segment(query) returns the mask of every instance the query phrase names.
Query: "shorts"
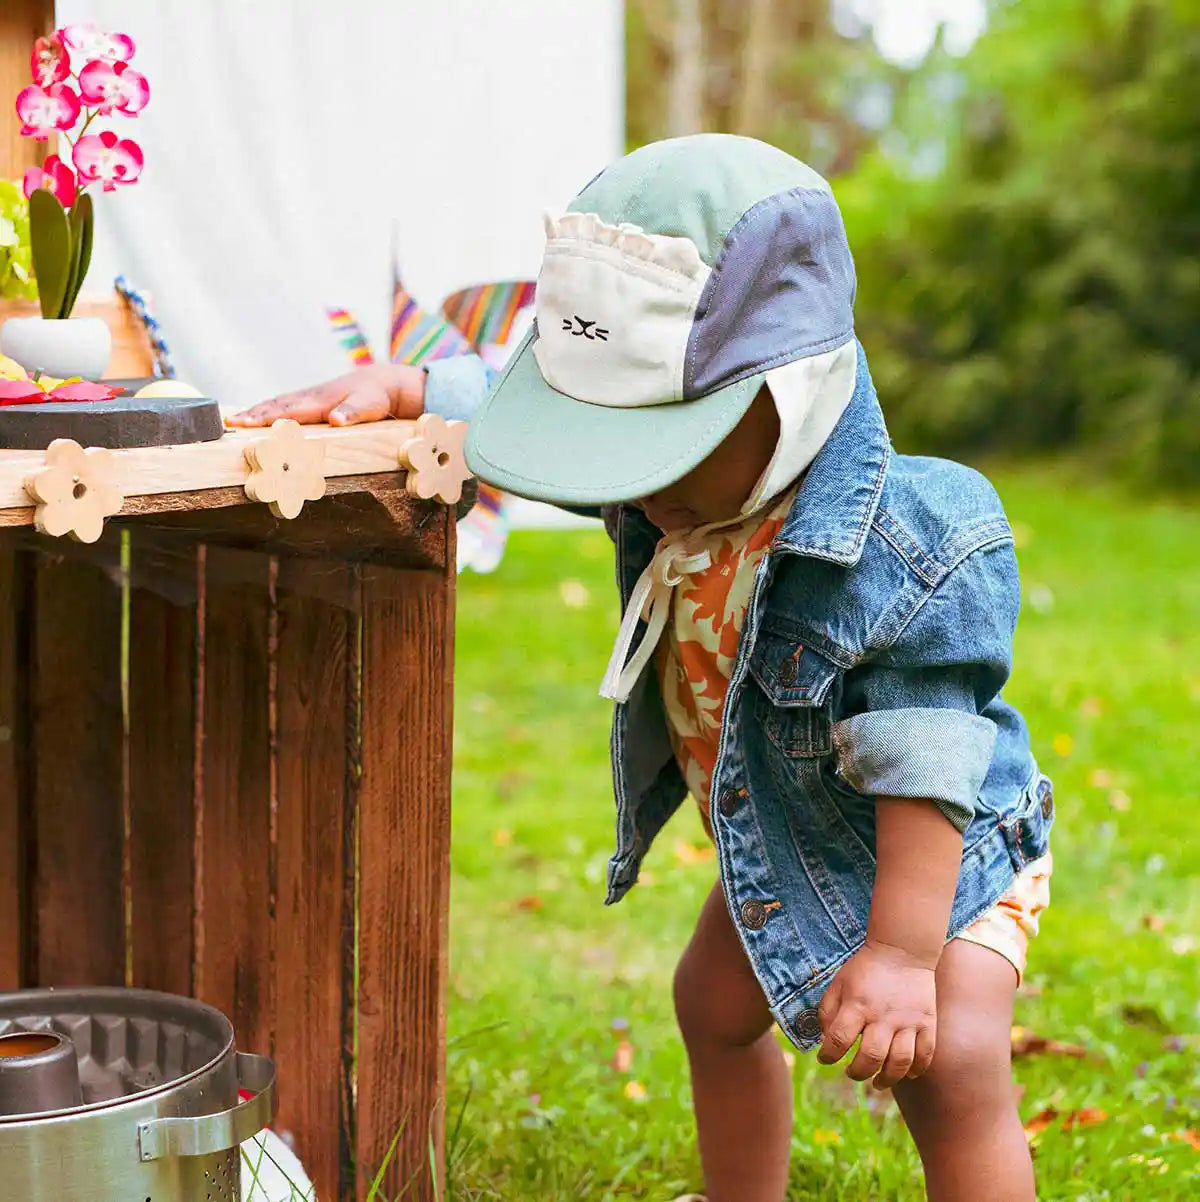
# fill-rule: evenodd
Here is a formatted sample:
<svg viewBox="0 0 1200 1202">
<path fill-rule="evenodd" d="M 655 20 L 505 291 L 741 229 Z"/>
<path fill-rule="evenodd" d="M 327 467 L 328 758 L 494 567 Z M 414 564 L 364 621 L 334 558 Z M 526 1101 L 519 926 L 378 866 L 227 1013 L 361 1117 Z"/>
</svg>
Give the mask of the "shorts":
<svg viewBox="0 0 1200 1202">
<path fill-rule="evenodd" d="M 1049 906 L 1052 865 L 1051 852 L 1027 864 L 1015 878 L 1009 889 L 995 905 L 958 934 L 957 938 L 991 949 L 1009 961 L 1016 970 L 1019 984 L 1024 977 L 1029 941 L 1038 934 L 1039 916 Z"/>
</svg>

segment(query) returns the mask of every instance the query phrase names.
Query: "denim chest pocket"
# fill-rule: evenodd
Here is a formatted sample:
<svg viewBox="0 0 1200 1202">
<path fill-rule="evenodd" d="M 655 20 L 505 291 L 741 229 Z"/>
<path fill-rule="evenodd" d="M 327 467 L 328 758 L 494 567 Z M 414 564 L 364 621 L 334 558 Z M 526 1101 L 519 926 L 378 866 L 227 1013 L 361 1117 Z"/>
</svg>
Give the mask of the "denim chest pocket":
<svg viewBox="0 0 1200 1202">
<path fill-rule="evenodd" d="M 760 718 L 765 733 L 775 747 L 788 757 L 823 757 L 832 752 L 831 709 L 841 671 L 831 661 L 791 636 L 764 629 L 758 637 L 750 663 L 750 671 L 761 691 Z"/>
</svg>

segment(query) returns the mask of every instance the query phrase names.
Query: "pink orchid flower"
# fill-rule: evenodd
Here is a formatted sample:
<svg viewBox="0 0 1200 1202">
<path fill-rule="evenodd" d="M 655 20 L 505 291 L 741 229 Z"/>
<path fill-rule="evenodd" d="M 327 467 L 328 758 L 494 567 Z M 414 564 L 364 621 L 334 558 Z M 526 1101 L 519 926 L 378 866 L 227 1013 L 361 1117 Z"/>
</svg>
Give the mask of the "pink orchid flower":
<svg viewBox="0 0 1200 1202">
<path fill-rule="evenodd" d="M 70 50 L 84 60 L 98 59 L 110 62 L 128 62 L 135 55 L 135 44 L 128 35 L 121 33 L 109 33 L 102 31 L 93 23 L 74 23 L 59 31 Z"/>
<path fill-rule="evenodd" d="M 16 110 L 22 122 L 21 135 L 43 141 L 59 131 L 68 130 L 75 124 L 80 114 L 81 108 L 79 97 L 71 87 L 65 84 L 55 84 L 46 89 L 33 84 L 21 91 L 17 97 Z"/>
<path fill-rule="evenodd" d="M 43 168 L 30 168 L 24 175 L 24 193 L 27 198 L 36 190 L 40 188 L 48 190 L 54 194 L 64 209 L 69 209 L 75 201 L 77 191 L 75 175 L 69 166 L 61 161 L 58 155 L 51 155 L 45 161 Z"/>
<path fill-rule="evenodd" d="M 67 79 L 71 72 L 70 55 L 59 32 L 47 37 L 37 38 L 31 56 L 31 70 L 33 82 L 43 89 L 48 88 Z"/>
<path fill-rule="evenodd" d="M 145 77 L 128 66 L 127 62 L 119 61 L 114 64 L 98 59 L 88 62 L 79 75 L 80 92 L 85 103 L 96 108 L 101 115 L 110 115 L 114 110 L 133 117 L 145 107 L 149 99 L 149 86 Z"/>
<path fill-rule="evenodd" d="M 137 143 L 129 139 L 120 139 L 110 130 L 97 135 L 87 135 L 80 137 L 73 150 L 73 162 L 83 184 L 101 183 L 104 191 L 114 191 L 118 185 L 133 184 L 140 176 L 144 162 L 143 152 Z"/>
</svg>

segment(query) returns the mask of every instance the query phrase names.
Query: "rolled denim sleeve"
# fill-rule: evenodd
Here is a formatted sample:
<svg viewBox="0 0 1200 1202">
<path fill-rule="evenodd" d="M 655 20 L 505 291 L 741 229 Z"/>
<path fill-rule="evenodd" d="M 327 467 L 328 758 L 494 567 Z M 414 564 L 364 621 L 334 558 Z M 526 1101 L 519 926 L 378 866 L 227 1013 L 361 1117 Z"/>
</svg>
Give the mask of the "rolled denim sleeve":
<svg viewBox="0 0 1200 1202">
<path fill-rule="evenodd" d="M 846 675 L 845 702 L 849 716 L 834 725 L 833 736 L 839 772 L 854 789 L 866 795 L 930 800 L 959 831 L 965 830 L 974 815 L 976 800 L 990 767 L 997 734 L 994 723 L 984 713 L 1008 679 L 1019 595 L 1016 565 L 1011 543 L 1006 540 L 970 554 L 930 595 L 890 648 Z"/>
<path fill-rule="evenodd" d="M 493 381 L 493 373 L 480 357 L 473 355 L 463 355 L 433 361 L 426 366 L 425 410 L 451 421 L 470 421 L 486 397 Z"/>
</svg>

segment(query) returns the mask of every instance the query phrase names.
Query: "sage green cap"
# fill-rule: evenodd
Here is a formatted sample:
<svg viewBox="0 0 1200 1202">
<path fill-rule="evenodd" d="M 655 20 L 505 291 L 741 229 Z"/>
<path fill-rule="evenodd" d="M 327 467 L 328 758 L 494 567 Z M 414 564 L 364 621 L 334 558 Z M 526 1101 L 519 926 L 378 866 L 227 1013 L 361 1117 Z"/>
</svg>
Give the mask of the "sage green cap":
<svg viewBox="0 0 1200 1202">
<path fill-rule="evenodd" d="M 730 135 L 698 135 L 644 146 L 601 172 L 558 218 L 547 218 L 547 246 L 537 286 L 535 325 L 472 422 L 467 441 L 468 464 L 480 478 L 515 494 L 539 500 L 580 505 L 613 503 L 648 496 L 679 480 L 709 456 L 743 417 L 772 367 L 838 349 L 853 338 L 854 270 L 841 218 L 827 182 L 806 165 L 766 143 Z"/>
</svg>

